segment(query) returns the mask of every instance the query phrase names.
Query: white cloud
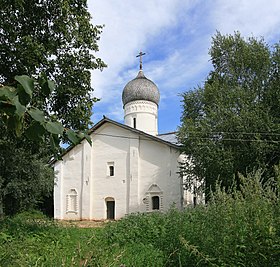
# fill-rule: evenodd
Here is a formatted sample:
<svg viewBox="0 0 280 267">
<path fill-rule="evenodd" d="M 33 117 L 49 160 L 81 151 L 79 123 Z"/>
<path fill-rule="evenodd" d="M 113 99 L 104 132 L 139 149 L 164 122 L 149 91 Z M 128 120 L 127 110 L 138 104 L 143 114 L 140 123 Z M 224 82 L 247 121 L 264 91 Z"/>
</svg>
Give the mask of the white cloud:
<svg viewBox="0 0 280 267">
<path fill-rule="evenodd" d="M 94 96 L 100 97 L 101 101 L 93 110 L 97 112 L 93 117 L 96 122 L 103 114 L 113 119 L 121 121 L 123 116 L 121 97 L 122 91 L 126 83 L 137 75 L 138 61 L 135 57 L 141 48 L 147 54 L 144 58 L 144 74 L 158 85 L 161 93 L 161 108 L 169 109 L 168 98 L 176 96 L 183 91 L 194 87 L 205 79 L 210 67 L 208 52 L 211 42 L 211 37 L 218 30 L 225 34 L 232 34 L 235 30 L 239 30 L 243 36 L 263 36 L 266 41 L 273 41 L 280 36 L 278 32 L 280 25 L 280 1 L 270 0 L 215 0 L 211 1 L 199 0 L 126 0 L 119 1 L 109 0 L 89 0 L 89 8 L 93 17 L 93 24 L 106 24 L 98 44 L 101 51 L 97 54 L 109 65 L 103 72 L 94 71 L 92 84 L 95 89 Z M 175 129 L 176 125 L 171 127 Z"/>
<path fill-rule="evenodd" d="M 122 70 L 136 63 L 135 57 L 140 49 L 144 49 L 148 41 L 152 41 L 153 36 L 157 34 L 164 28 L 176 24 L 176 14 L 190 1 L 170 0 L 156 0 L 142 1 L 136 0 L 132 1 L 126 0 L 119 1 L 109 0 L 98 0 L 94 1 L 89 1 L 89 8 L 92 14 L 94 24 L 106 24 L 99 43 L 100 52 L 97 54 L 109 65 L 102 73 L 94 72 L 93 86 L 98 97 L 109 99 L 113 96 L 104 94 L 111 93 L 117 89 L 112 87 L 120 84 L 119 76 Z"/>
<path fill-rule="evenodd" d="M 243 36 L 253 36 L 257 37 L 262 36 L 266 39 L 273 39 L 279 31 L 280 23 L 280 1 L 270 0 L 239 0 L 231 1 L 217 0 L 215 7 L 212 14 L 213 23 L 216 27 L 219 30 L 223 33 L 232 33 L 237 30 L 240 31 Z"/>
</svg>

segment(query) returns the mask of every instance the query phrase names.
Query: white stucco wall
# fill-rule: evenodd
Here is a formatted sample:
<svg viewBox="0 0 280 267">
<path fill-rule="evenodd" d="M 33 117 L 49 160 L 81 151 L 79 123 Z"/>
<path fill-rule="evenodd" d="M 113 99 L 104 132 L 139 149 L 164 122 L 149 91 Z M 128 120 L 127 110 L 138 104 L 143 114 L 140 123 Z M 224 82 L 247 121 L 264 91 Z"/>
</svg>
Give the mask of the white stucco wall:
<svg viewBox="0 0 280 267">
<path fill-rule="evenodd" d="M 127 200 L 126 191 L 127 193 L 127 179 L 129 156 L 129 139 L 124 137 L 128 134 L 120 128 L 109 124 L 106 124 L 99 128 L 93 136 L 92 153 L 93 156 L 92 161 L 93 166 L 92 171 L 93 190 L 92 191 L 93 198 L 91 215 L 92 219 L 106 219 L 106 204 L 105 199 L 109 197 L 115 199 L 115 215 L 116 219 L 120 218 L 126 214 L 127 210 L 126 204 Z M 108 174 L 108 163 L 114 163 L 115 175 L 110 177 Z"/>
<path fill-rule="evenodd" d="M 179 154 L 178 150 L 169 146 L 110 123 L 106 123 L 101 126 L 91 135 L 92 141 L 92 147 L 85 140 L 63 156 L 63 161 L 59 161 L 55 163 L 56 179 L 56 184 L 54 190 L 54 216 L 58 219 L 93 219 L 98 220 L 107 218 L 106 207 L 106 199 L 115 200 L 115 218 L 118 219 L 129 213 L 136 212 L 143 212 L 147 211 L 147 201 L 151 201 L 151 199 L 142 201 L 148 196 L 157 195 L 157 192 L 148 192 L 152 185 L 156 185 L 161 191 L 161 209 L 166 210 L 174 203 L 180 209 L 182 200 L 181 181 L 179 178 L 177 161 Z M 67 195 L 74 188 L 77 192 L 78 205 L 77 212 L 67 212 Z M 115 172 L 114 176 L 110 176 L 108 170 L 108 165 L 113 164 Z"/>
<path fill-rule="evenodd" d="M 180 209 L 182 201 L 181 180 L 178 174 L 178 166 L 177 159 L 179 155 L 179 151 L 173 148 L 163 144 L 156 142 L 146 141 L 142 141 L 140 149 L 140 183 L 139 194 L 141 206 L 140 207 L 141 211 L 146 211 L 146 206 L 143 202 L 143 196 L 145 196 L 151 184 L 155 184 L 162 190 L 163 210 L 168 210 L 173 203 L 174 205 Z M 151 199 L 147 200 L 151 202 Z"/>
<path fill-rule="evenodd" d="M 57 161 L 55 164 L 54 169 L 56 173 L 56 179 L 54 189 L 54 217 L 60 219 L 65 219 L 63 218 L 72 219 L 81 219 L 81 198 L 80 200 L 82 189 L 82 150 L 84 143 L 75 147 L 67 154 L 63 157 L 63 161 Z M 78 207 L 77 212 L 71 212 L 67 213 L 66 209 L 67 205 L 67 195 L 71 189 L 76 190 L 78 195 L 77 200 L 77 205 Z"/>
<path fill-rule="evenodd" d="M 158 133 L 158 106 L 154 103 L 150 101 L 140 100 L 136 100 L 138 101 L 132 101 L 126 104 L 124 108 L 124 124 L 129 126 L 133 128 L 135 123 L 133 121 L 135 118 L 136 122 L 136 129 L 140 130 L 152 135 L 157 135 Z"/>
</svg>

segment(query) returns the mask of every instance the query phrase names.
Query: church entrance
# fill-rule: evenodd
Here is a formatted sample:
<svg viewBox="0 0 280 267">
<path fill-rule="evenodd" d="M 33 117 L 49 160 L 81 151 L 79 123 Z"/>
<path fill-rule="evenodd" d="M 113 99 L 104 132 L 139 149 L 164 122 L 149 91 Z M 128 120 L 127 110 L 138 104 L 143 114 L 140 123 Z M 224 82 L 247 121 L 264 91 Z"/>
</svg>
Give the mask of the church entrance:
<svg viewBox="0 0 280 267">
<path fill-rule="evenodd" d="M 107 213 L 107 219 L 114 220 L 115 218 L 115 201 L 113 200 L 108 200 L 106 201 Z"/>
</svg>

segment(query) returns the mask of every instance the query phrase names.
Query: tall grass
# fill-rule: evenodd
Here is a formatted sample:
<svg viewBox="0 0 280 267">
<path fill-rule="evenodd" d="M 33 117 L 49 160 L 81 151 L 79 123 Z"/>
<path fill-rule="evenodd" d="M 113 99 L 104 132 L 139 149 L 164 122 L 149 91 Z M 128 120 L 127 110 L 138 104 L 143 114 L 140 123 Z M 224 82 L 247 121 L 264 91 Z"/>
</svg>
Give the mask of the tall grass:
<svg viewBox="0 0 280 267">
<path fill-rule="evenodd" d="M 126 217 L 119 221 L 110 223 L 101 229 L 81 229 L 73 227 L 67 228 L 59 226 L 54 222 L 36 215 L 22 214 L 15 217 L 1 222 L 0 245 L 0 266 L 137 266 L 251 266 L 279 266 L 280 260 L 280 209 L 278 193 L 279 186 L 269 181 L 263 184 L 261 180 L 261 173 L 257 172 L 253 175 L 241 176 L 242 184 L 240 191 L 234 188 L 227 193 L 219 186 L 208 204 L 180 211 L 173 209 L 166 213 L 134 214 Z"/>
<path fill-rule="evenodd" d="M 183 212 L 171 209 L 168 213 L 138 214 L 132 215 L 118 222 L 107 226 L 103 234 L 108 246 L 117 246 L 124 251 L 134 244 L 138 246 L 149 247 L 149 255 L 155 253 L 161 260 L 153 261 L 151 266 L 280 266 L 280 211 L 276 185 L 269 181 L 263 185 L 261 178 L 261 173 L 257 172 L 247 177 L 240 176 L 243 183 L 240 191 L 233 187 L 230 193 L 227 193 L 219 186 L 207 205 L 187 209 Z M 128 264 L 129 256 L 124 255 L 118 258 L 121 263 Z M 144 262 L 138 262 L 134 266 L 145 266 Z M 131 255 L 136 261 L 139 254 Z"/>
<path fill-rule="evenodd" d="M 79 262 L 83 261 L 89 248 L 87 246 L 89 241 L 94 237 L 98 230 L 99 229 L 80 229 L 73 227 L 63 227 L 38 212 L 25 212 L 0 222 L 0 266 L 57 266 L 79 266 Z"/>
</svg>

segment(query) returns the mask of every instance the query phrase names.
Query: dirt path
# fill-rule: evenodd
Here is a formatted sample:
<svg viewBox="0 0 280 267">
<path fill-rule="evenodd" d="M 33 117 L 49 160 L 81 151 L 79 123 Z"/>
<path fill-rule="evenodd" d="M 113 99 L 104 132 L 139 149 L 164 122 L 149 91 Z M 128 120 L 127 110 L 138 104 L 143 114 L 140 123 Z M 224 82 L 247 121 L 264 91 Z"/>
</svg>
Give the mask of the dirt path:
<svg viewBox="0 0 280 267">
<path fill-rule="evenodd" d="M 66 227 L 70 227 L 72 226 L 82 228 L 95 228 L 104 227 L 108 221 L 58 221 L 59 224 Z"/>
</svg>

